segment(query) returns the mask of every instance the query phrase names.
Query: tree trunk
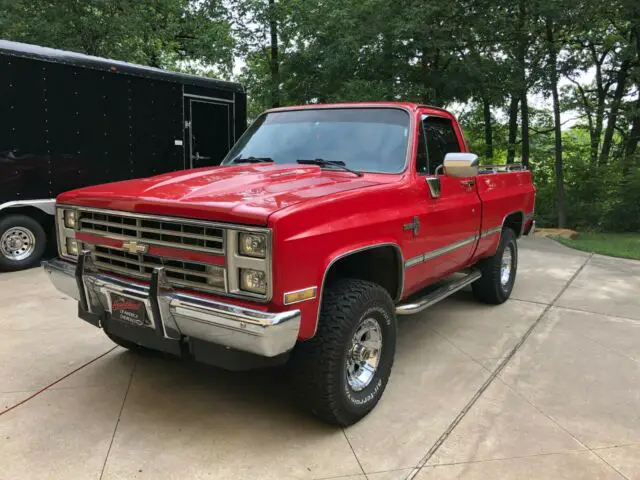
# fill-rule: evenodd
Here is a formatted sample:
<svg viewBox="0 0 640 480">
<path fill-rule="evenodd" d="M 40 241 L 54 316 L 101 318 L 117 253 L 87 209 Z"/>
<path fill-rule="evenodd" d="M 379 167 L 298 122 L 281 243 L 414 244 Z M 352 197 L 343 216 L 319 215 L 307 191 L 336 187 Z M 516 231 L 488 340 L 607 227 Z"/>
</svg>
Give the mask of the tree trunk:
<svg viewBox="0 0 640 480">
<path fill-rule="evenodd" d="M 604 88 L 602 69 L 602 64 L 605 58 L 603 55 L 600 59 L 592 43 L 590 47 L 593 60 L 596 68 L 595 73 L 597 99 L 595 116 L 593 129 L 590 133 L 591 149 L 591 161 L 592 165 L 596 165 L 598 161 L 598 157 L 604 121 L 604 116 L 606 100 L 608 90 Z"/>
<path fill-rule="evenodd" d="M 277 22 L 275 8 L 275 0 L 269 0 L 269 13 L 270 35 L 270 45 L 271 49 L 270 62 L 271 84 L 271 93 L 272 107 L 280 107 L 280 82 L 279 61 L 278 38 Z"/>
<path fill-rule="evenodd" d="M 610 110 L 608 123 L 605 132 L 599 159 L 599 164 L 602 165 L 606 164 L 610 153 L 618 114 L 623 96 L 626 89 L 626 85 L 628 74 L 631 64 L 629 60 L 625 60 L 622 64 L 619 73 L 618 72 L 617 84 Z"/>
<path fill-rule="evenodd" d="M 485 145 L 485 159 L 493 159 L 493 143 L 491 111 L 490 107 L 491 107 L 489 100 L 483 97 L 483 109 L 484 123 Z"/>
<path fill-rule="evenodd" d="M 556 207 L 558 218 L 558 227 L 563 229 L 566 225 L 566 210 L 563 171 L 563 153 L 559 98 L 558 89 L 557 54 L 554 42 L 554 35 L 552 21 L 548 17 L 545 22 L 549 61 L 550 87 L 552 93 L 553 103 L 554 128 L 555 136 L 555 162 L 554 166 L 556 185 Z"/>
<path fill-rule="evenodd" d="M 529 167 L 530 147 L 529 122 L 529 113 L 527 95 L 527 88 L 525 87 L 521 93 L 521 133 L 522 147 L 521 162 L 525 167 Z"/>
<path fill-rule="evenodd" d="M 422 98 L 422 104 L 430 104 L 431 100 L 429 94 L 430 85 L 428 72 L 430 71 L 428 60 L 428 51 L 427 47 L 423 47 L 421 54 L 421 74 L 423 87 Z"/>
<path fill-rule="evenodd" d="M 384 33 L 383 37 L 382 54 L 382 64 L 379 72 L 383 75 L 383 84 L 385 84 L 385 88 L 384 99 L 387 101 L 393 101 L 395 98 L 395 79 L 396 71 L 394 67 L 394 47 L 392 39 L 390 35 Z"/>
<path fill-rule="evenodd" d="M 441 58 L 439 50 L 437 48 L 432 57 L 428 57 L 429 49 L 425 46 L 422 50 L 421 61 L 421 70 L 423 90 L 422 95 L 422 103 L 438 107 L 442 107 L 444 103 L 442 99 L 442 90 L 440 82 L 440 76 L 439 72 L 444 69 L 441 65 Z"/>
<path fill-rule="evenodd" d="M 638 97 L 636 101 L 635 106 L 631 129 L 626 143 L 623 170 L 624 174 L 628 173 L 632 158 L 636 152 L 638 144 L 640 141 L 640 78 L 637 78 L 636 85 L 638 89 Z M 636 49 L 636 65 L 640 67 L 640 20 L 634 25 L 634 30 Z"/>
<path fill-rule="evenodd" d="M 514 163 L 515 157 L 515 146 L 517 133 L 518 123 L 517 124 L 518 116 L 518 108 L 519 100 L 518 95 L 512 94 L 509 109 L 509 132 L 507 158 L 507 163 Z"/>
<path fill-rule="evenodd" d="M 521 161 L 524 166 L 528 166 L 529 162 L 530 145 L 529 134 L 529 113 L 527 96 L 528 88 L 526 74 L 526 56 L 528 45 L 528 41 L 525 30 L 526 12 L 526 5 L 524 0 L 519 0 L 519 7 L 517 61 L 519 77 L 520 96 L 521 108 L 521 130 L 522 150 Z"/>
<path fill-rule="evenodd" d="M 628 166 L 630 163 L 631 158 L 636 152 L 638 144 L 640 141 L 640 93 L 638 93 L 638 98 L 635 104 L 635 110 L 633 118 L 632 125 L 627 141 L 625 151 L 625 169 L 628 170 Z"/>
</svg>

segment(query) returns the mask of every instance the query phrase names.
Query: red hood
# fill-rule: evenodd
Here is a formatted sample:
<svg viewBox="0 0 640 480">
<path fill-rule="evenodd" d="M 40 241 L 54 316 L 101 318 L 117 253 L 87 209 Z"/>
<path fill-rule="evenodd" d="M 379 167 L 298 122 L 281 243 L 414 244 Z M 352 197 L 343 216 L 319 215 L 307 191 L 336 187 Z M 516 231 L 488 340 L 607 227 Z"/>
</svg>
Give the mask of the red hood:
<svg viewBox="0 0 640 480">
<path fill-rule="evenodd" d="M 270 165 L 240 165 L 242 166 L 204 168 L 166 174 L 153 177 L 112 183 L 88 187 L 63 193 L 57 198 L 58 202 L 105 209 L 193 218 L 226 222 L 266 225 L 269 215 L 280 209 L 308 200 L 354 189 L 375 185 L 380 183 L 366 177 L 357 177 L 349 173 L 323 171 L 316 166 Z"/>
</svg>

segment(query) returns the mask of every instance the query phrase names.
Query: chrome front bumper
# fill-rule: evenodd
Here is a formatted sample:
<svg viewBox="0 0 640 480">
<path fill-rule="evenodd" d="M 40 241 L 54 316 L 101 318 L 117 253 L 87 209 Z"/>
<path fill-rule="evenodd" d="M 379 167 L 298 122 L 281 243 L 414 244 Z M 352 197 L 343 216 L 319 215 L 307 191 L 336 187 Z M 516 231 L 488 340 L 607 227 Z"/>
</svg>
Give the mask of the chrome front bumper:
<svg viewBox="0 0 640 480">
<path fill-rule="evenodd" d="M 61 292 L 79 302 L 79 313 L 98 319 L 92 323 L 100 325 L 100 319 L 112 311 L 110 294 L 116 294 L 143 302 L 148 316 L 158 337 L 170 341 L 178 341 L 185 337 L 266 357 L 275 357 L 292 349 L 296 342 L 301 320 L 300 310 L 277 313 L 269 313 L 219 302 L 203 297 L 175 292 L 164 280 L 164 271 L 160 268 L 154 269 L 150 285 L 139 284 L 98 272 L 91 268 L 90 257 L 81 255 L 77 265 L 58 259 L 42 262 L 43 267 L 55 287 Z"/>
</svg>

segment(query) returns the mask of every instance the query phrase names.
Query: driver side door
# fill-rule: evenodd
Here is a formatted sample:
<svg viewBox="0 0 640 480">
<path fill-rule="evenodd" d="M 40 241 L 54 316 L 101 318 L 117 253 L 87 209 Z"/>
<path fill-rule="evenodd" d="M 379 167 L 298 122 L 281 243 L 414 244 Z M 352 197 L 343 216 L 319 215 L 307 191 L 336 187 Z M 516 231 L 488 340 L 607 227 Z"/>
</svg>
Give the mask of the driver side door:
<svg viewBox="0 0 640 480">
<path fill-rule="evenodd" d="M 448 153 L 465 151 L 464 143 L 452 119 L 423 110 L 419 118 L 419 138 L 416 162 L 417 217 L 420 225 L 417 235 L 413 235 L 409 243 L 412 247 L 406 256 L 406 282 L 407 291 L 416 291 L 441 278 L 452 273 L 466 265 L 472 255 L 477 243 L 481 220 L 481 204 L 473 177 L 465 178 L 447 176 L 443 174 L 444 157 Z M 439 195 L 435 196 L 428 184 L 439 185 Z"/>
</svg>

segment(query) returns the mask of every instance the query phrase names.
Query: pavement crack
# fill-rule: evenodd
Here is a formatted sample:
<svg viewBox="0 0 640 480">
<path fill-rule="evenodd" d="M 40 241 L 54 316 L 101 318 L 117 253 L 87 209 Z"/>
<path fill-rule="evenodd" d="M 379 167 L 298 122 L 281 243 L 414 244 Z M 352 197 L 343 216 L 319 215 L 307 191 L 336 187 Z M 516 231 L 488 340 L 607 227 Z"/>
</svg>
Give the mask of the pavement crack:
<svg viewBox="0 0 640 480">
<path fill-rule="evenodd" d="M 110 454 L 114 441 L 121 417 L 130 389 L 132 382 L 133 377 L 137 366 L 137 357 L 131 371 L 127 387 L 122 403 L 118 416 L 109 445 L 102 468 L 100 475 L 99 480 L 102 480 Z"/>
<path fill-rule="evenodd" d="M 364 477 L 368 480 L 368 477 L 359 458 L 354 449 L 346 433 L 346 429 L 342 427 L 342 431 L 345 438 L 361 470 Z"/>
<path fill-rule="evenodd" d="M 507 461 L 510 460 L 527 459 L 541 457 L 564 455 L 572 455 L 589 453 L 589 449 L 586 448 L 582 450 L 573 450 L 553 452 L 548 452 L 523 455 L 518 455 L 506 457 L 492 458 L 480 459 L 465 461 L 461 461 L 442 463 L 429 465 L 429 468 L 449 467 L 452 466 L 476 464 Z"/>
<path fill-rule="evenodd" d="M 107 355 L 119 347 L 115 346 L 102 354 L 96 357 L 51 383 L 37 391 L 28 397 L 17 403 L 18 404 L 13 405 L 5 410 L 0 412 L 0 416 L 1 416 L 28 402 L 46 391 L 55 385 L 59 383 L 82 369 L 93 363 Z"/>
<path fill-rule="evenodd" d="M 627 354 L 607 345 L 604 344 L 588 336 L 580 332 L 577 334 L 589 342 L 600 347 L 608 352 L 619 356 L 636 363 L 640 364 L 640 360 L 639 360 L 628 355 Z"/>
<path fill-rule="evenodd" d="M 640 325 L 640 320 L 636 318 L 631 317 L 599 312 L 583 309 L 558 305 L 556 308 L 564 310 L 577 312 L 590 314 L 595 316 L 606 317 L 617 320 L 636 324 Z M 607 321 L 605 318 L 603 321 Z"/>
<path fill-rule="evenodd" d="M 619 470 L 609 463 L 606 459 L 599 455 L 596 451 L 592 450 L 590 450 L 590 452 L 603 462 L 622 477 L 623 479 L 627 480 L 631 480 L 629 477 L 624 474 Z"/>
<path fill-rule="evenodd" d="M 475 393 L 466 405 L 458 414 L 442 434 L 413 469 L 406 478 L 406 480 L 412 480 L 435 454 L 457 426 L 512 359 L 546 315 L 554 306 L 569 287 L 589 262 L 594 254 L 590 254 L 579 268 L 575 272 L 561 290 L 555 297 L 552 302 L 548 304 L 538 317 L 520 339 L 498 365 L 484 383 Z"/>
</svg>

